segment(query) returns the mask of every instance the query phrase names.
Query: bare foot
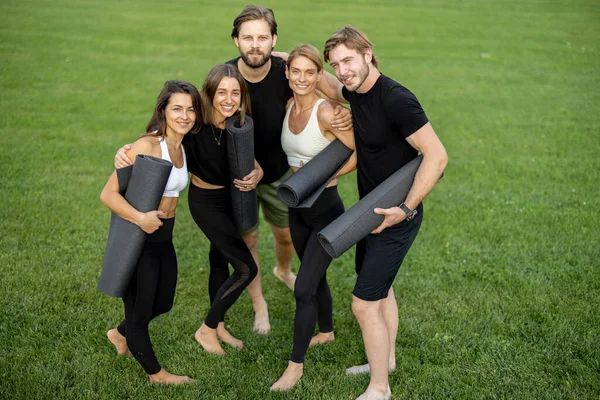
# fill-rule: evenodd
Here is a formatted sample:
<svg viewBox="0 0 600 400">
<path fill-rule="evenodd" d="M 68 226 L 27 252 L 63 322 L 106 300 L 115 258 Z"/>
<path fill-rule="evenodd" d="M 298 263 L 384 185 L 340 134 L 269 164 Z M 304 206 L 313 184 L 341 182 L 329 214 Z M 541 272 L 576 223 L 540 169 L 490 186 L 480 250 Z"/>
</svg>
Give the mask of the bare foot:
<svg viewBox="0 0 600 400">
<path fill-rule="evenodd" d="M 289 361 L 287 368 L 279 379 L 271 386 L 270 391 L 284 391 L 292 389 L 297 383 L 303 375 L 303 364 L 296 363 Z"/>
<path fill-rule="evenodd" d="M 191 382 L 194 380 L 186 376 L 179 376 L 171 374 L 162 368 L 158 373 L 152 375 L 148 375 L 151 383 L 158 384 L 181 384 Z"/>
<path fill-rule="evenodd" d="M 242 341 L 232 336 L 226 329 L 223 322 L 218 323 L 217 331 L 217 335 L 220 340 L 229 345 L 237 349 L 241 349 L 245 346 L 244 345 Z"/>
<path fill-rule="evenodd" d="M 269 317 L 267 303 L 262 296 L 258 299 L 253 299 L 253 307 L 255 314 L 253 329 L 255 331 L 259 334 L 266 334 L 270 332 L 271 328 L 269 321 Z"/>
<path fill-rule="evenodd" d="M 366 373 L 370 373 L 370 368 L 369 364 L 362 364 L 364 365 L 359 365 L 350 367 L 345 370 L 346 375 L 356 375 Z M 390 363 L 388 366 L 388 372 L 390 373 L 395 371 L 396 367 L 395 363 L 393 364 Z"/>
<path fill-rule="evenodd" d="M 291 271 L 283 272 L 277 265 L 273 270 L 273 274 L 274 274 L 276 278 L 285 284 L 292 290 L 294 290 L 295 280 L 296 282 L 296 277 Z"/>
<path fill-rule="evenodd" d="M 319 332 L 318 334 L 313 337 L 312 338 L 309 344 L 309 347 L 316 345 L 324 344 L 330 342 L 334 341 L 334 334 L 333 332 L 329 332 L 323 333 Z"/>
<path fill-rule="evenodd" d="M 126 338 L 119 333 L 118 329 L 114 328 L 107 332 L 107 336 L 109 340 L 115 347 L 119 356 L 126 356 L 131 354 L 129 350 L 127 345 Z"/>
<path fill-rule="evenodd" d="M 389 400 L 391 397 L 391 391 L 389 387 L 389 385 L 386 389 L 386 391 L 380 391 L 375 389 L 370 386 L 369 386 L 365 392 L 356 399 L 357 400 Z"/>
<path fill-rule="evenodd" d="M 195 336 L 196 341 L 203 347 L 205 351 L 215 354 L 220 355 L 226 355 L 226 353 L 221 346 L 218 340 L 217 335 L 217 330 L 210 328 L 203 323 L 202 326 L 196 331 Z"/>
</svg>

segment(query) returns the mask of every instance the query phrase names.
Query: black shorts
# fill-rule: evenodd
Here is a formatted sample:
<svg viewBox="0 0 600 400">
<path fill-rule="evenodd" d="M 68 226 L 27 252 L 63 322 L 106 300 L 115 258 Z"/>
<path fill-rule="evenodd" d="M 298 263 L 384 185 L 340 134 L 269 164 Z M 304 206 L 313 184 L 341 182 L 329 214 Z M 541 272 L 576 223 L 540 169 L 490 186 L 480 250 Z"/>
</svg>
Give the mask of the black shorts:
<svg viewBox="0 0 600 400">
<path fill-rule="evenodd" d="M 418 213 L 412 221 L 404 221 L 394 226 L 387 228 L 379 234 L 370 234 L 357 244 L 355 261 L 356 271 L 358 275 L 353 294 L 361 300 L 370 301 L 376 301 L 386 298 L 399 269 L 418 233 L 423 219 L 423 207 L 421 203 L 417 208 Z"/>
</svg>

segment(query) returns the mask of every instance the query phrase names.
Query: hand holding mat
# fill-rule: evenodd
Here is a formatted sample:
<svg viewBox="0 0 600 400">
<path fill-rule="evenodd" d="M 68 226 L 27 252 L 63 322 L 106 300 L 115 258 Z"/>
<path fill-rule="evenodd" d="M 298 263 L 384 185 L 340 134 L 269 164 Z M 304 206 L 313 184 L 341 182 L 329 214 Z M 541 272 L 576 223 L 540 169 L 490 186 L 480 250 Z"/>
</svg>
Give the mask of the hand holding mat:
<svg viewBox="0 0 600 400">
<path fill-rule="evenodd" d="M 406 197 L 412 185 L 418 169 L 424 156 L 420 155 L 394 173 L 357 203 L 318 233 L 319 242 L 331 257 L 337 258 L 379 226 L 383 221 L 385 216 L 373 213 L 374 208 L 389 208 L 400 205 Z"/>
<path fill-rule="evenodd" d="M 147 236 L 145 232 L 135 224 L 125 220 L 113 213 L 111 219 L 102 270 L 97 289 L 110 296 L 119 297 L 123 296 L 137 264 Z M 124 198 L 137 210 L 141 212 L 149 212 L 157 209 L 159 205 L 173 165 L 169 161 L 146 155 L 138 155 L 133 166 L 116 170 L 119 183 L 119 192 L 124 193 Z"/>
<path fill-rule="evenodd" d="M 344 145 L 342 142 L 336 139 L 281 184 L 277 188 L 277 195 L 287 207 L 302 208 L 310 208 L 323 191 L 353 154 L 353 150 Z"/>
<path fill-rule="evenodd" d="M 246 115 L 244 125 L 240 127 L 240 116 L 236 115 L 227 119 L 226 123 L 228 159 L 230 168 L 231 180 L 236 179 L 242 179 L 254 169 L 254 143 L 253 122 L 252 118 Z M 230 189 L 232 200 L 233 220 L 239 230 L 241 231 L 249 229 L 255 226 L 258 221 L 258 206 L 256 190 L 245 192 L 240 191 L 231 183 Z"/>
</svg>

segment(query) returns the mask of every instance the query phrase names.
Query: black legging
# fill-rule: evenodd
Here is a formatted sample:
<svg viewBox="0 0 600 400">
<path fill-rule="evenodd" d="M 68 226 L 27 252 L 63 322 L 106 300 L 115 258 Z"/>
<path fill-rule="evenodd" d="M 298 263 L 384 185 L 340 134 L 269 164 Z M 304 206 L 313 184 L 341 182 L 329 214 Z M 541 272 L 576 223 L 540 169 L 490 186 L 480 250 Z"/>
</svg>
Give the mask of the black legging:
<svg viewBox="0 0 600 400">
<path fill-rule="evenodd" d="M 296 301 L 296 309 L 294 325 L 294 340 L 290 360 L 302 364 L 318 319 L 319 331 L 324 333 L 333 331 L 332 304 L 331 294 L 326 278 L 326 273 L 332 259 L 318 242 L 317 233 L 344 212 L 344 205 L 337 191 L 337 186 L 327 188 L 310 208 L 289 208 L 289 223 L 293 244 L 301 263 L 295 283 L 294 294 Z"/>
<path fill-rule="evenodd" d="M 227 260 L 211 241 L 209 252 L 209 264 L 210 268 L 208 284 L 209 299 L 212 304 L 221 285 L 230 277 L 229 264 Z"/>
<path fill-rule="evenodd" d="M 133 276 L 123 298 L 125 313 L 125 318 L 117 328 L 120 334 L 126 337 L 128 347 L 135 358 L 149 375 L 157 373 L 162 369 L 156 358 L 148 332 L 149 323 L 154 318 L 171 310 L 174 298 L 177 278 L 177 260 L 172 241 L 172 235 L 175 219 L 163 219 L 163 225 L 156 231 L 148 236 Z"/>
<path fill-rule="evenodd" d="M 240 234 L 232 219 L 230 195 L 228 188 L 216 189 L 204 189 L 191 184 L 188 196 L 190 211 L 196 223 L 211 243 L 234 268 L 234 273 L 226 278 L 222 270 L 215 272 L 211 263 L 211 281 L 222 282 L 218 288 L 216 283 L 209 291 L 211 298 L 211 306 L 204 323 L 212 329 L 216 329 L 219 322 L 223 321 L 225 313 L 234 303 L 244 290 L 257 275 L 257 267 L 250 252 Z"/>
</svg>

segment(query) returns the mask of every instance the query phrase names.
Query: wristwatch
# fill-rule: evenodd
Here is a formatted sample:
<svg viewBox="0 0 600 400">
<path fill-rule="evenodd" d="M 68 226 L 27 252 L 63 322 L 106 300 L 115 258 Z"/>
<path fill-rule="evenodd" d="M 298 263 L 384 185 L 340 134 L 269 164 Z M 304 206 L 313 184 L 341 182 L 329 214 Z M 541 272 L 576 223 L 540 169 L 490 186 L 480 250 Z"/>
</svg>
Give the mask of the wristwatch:
<svg viewBox="0 0 600 400">
<path fill-rule="evenodd" d="M 410 221 L 417 215 L 418 211 L 416 210 L 412 210 L 407 206 L 403 203 L 402 202 L 399 206 L 399 207 L 407 216 L 405 220 L 408 221 Z"/>
</svg>

